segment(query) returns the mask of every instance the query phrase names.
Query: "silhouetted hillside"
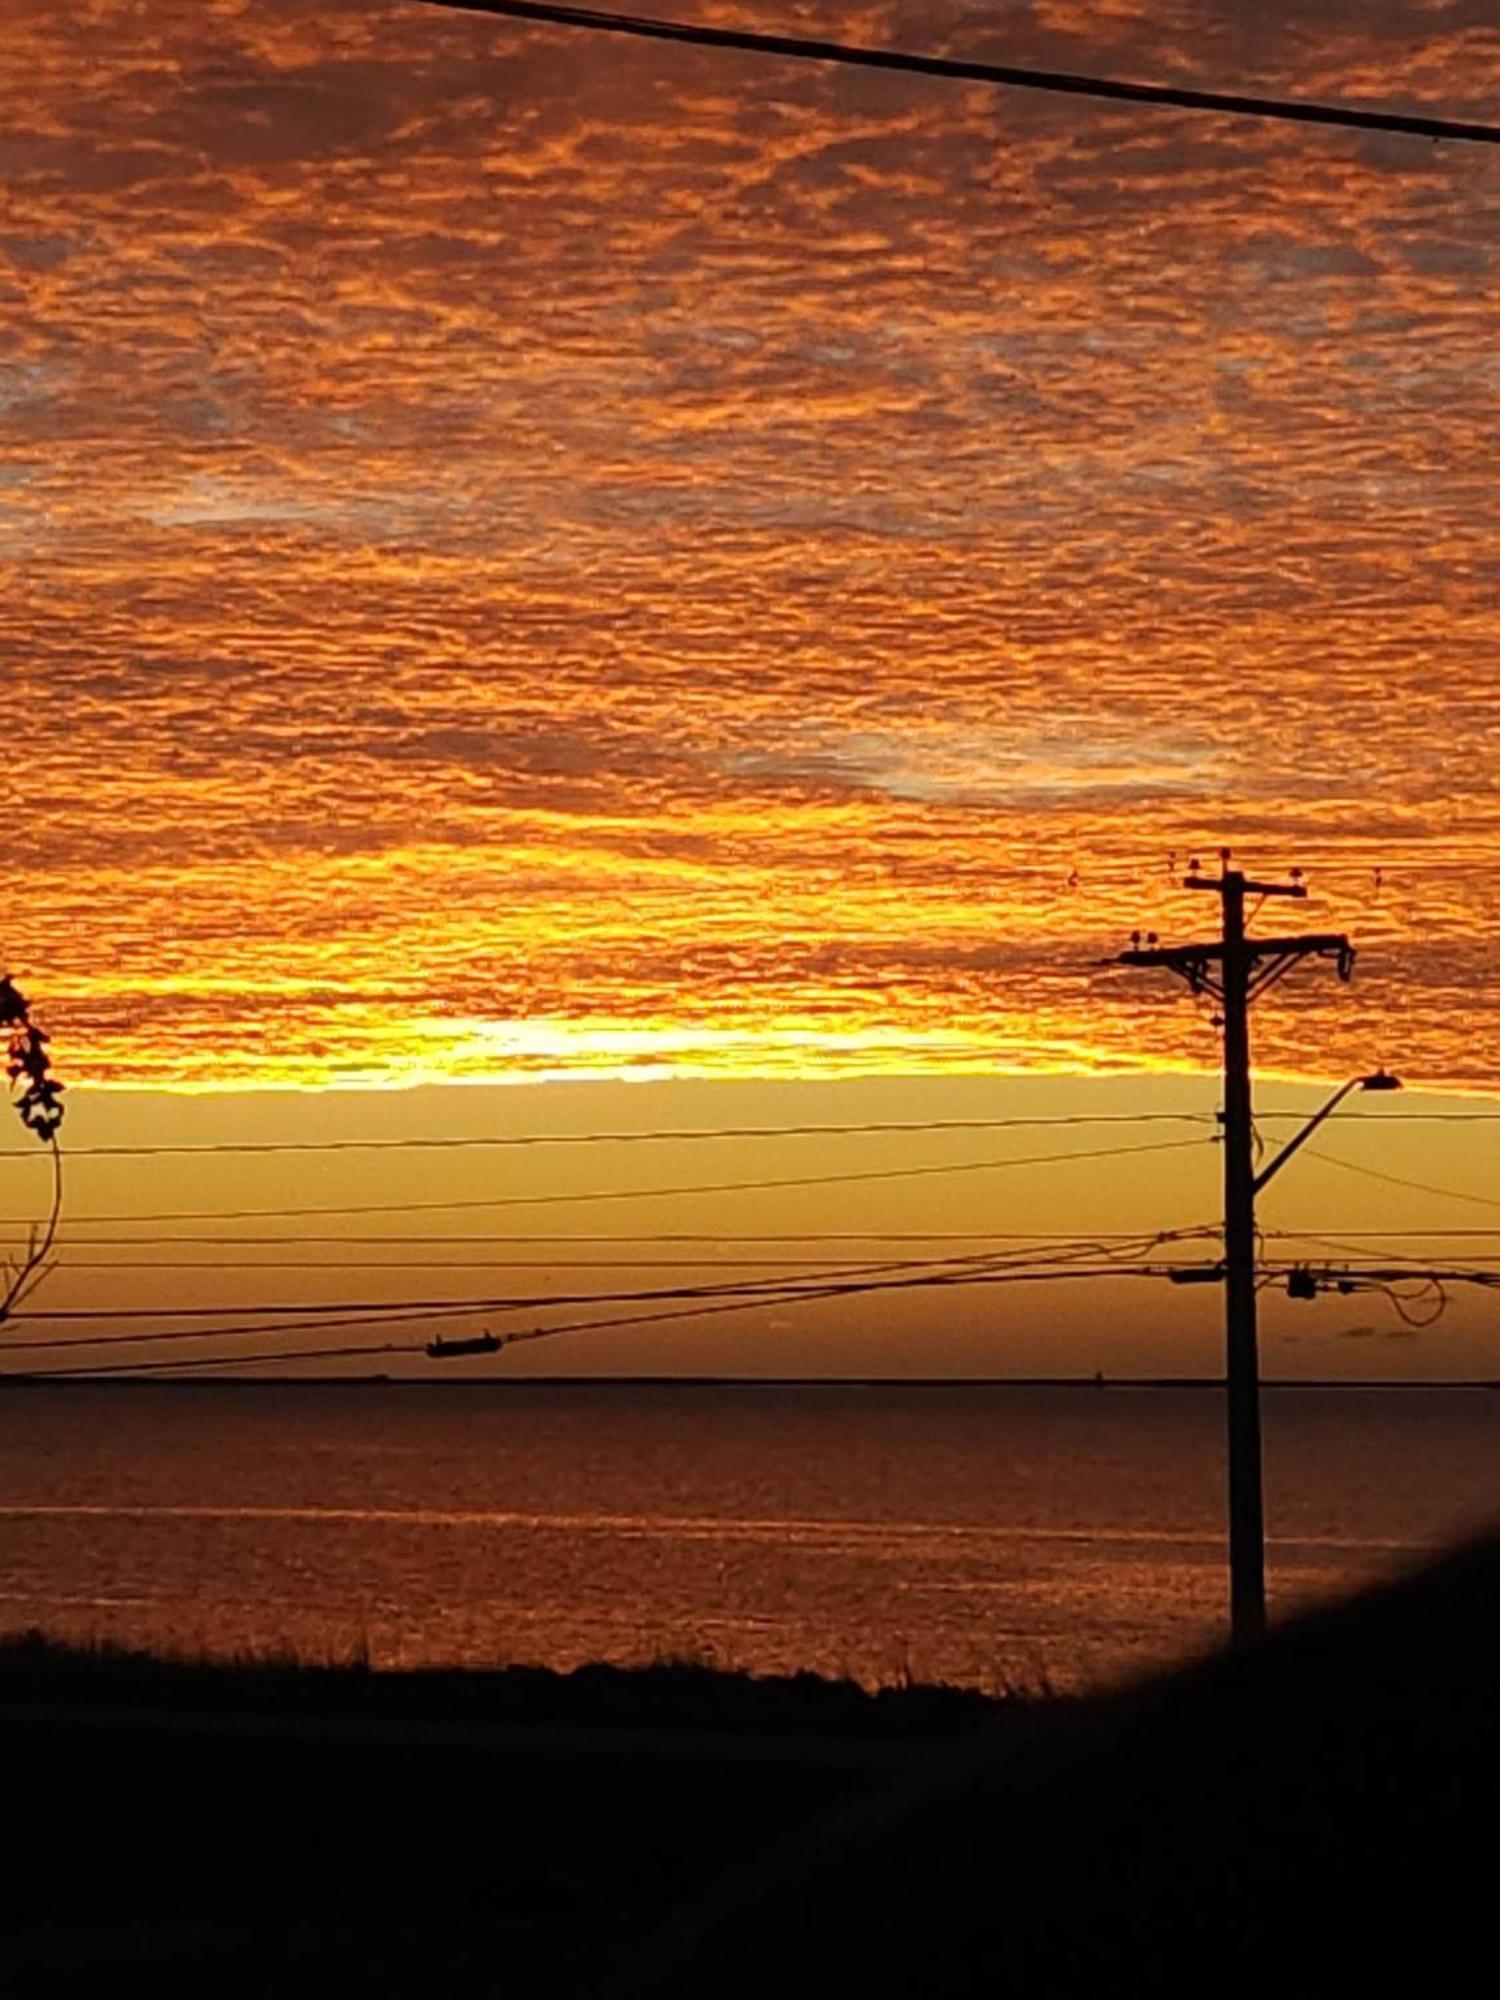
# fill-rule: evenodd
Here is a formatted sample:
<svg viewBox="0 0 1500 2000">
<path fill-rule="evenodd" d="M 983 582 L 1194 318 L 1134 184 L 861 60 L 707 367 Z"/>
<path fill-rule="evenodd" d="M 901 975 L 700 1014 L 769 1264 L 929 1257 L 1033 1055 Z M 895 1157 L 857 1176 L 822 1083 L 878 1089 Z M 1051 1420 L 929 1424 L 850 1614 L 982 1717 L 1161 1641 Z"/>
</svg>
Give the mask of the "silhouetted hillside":
<svg viewBox="0 0 1500 2000">
<path fill-rule="evenodd" d="M 731 1886 L 694 1928 L 670 1974 L 647 1967 L 637 1989 L 665 1999 L 763 1997 L 793 1965 L 802 1991 L 947 2000 L 984 1994 L 1150 1994 L 1196 1988 L 1331 1993 L 1390 1988 L 1450 1993 L 1493 1980 L 1492 1828 L 1500 1752 L 1500 1542 L 1486 1542 L 1414 1577 L 1283 1629 L 1258 1648 L 1074 1710 L 1022 1743 L 938 1754 L 924 1779 L 874 1802 L 861 1801 L 769 1867 Z"/>
<path fill-rule="evenodd" d="M 107 1981 L 165 1994 L 517 1991 L 531 2000 L 747 2000 L 785 1992 L 940 2000 L 983 1994 L 1143 1994 L 1251 1986 L 1280 1992 L 1457 1991 L 1488 1982 L 1490 1809 L 1500 1771 L 1500 1541 L 1276 1633 L 1260 1648 L 1089 1702 L 994 1703 L 953 1691 L 912 1689 L 878 1697 L 804 1676 L 764 1684 L 691 1666 L 632 1673 L 392 1674 L 271 1662 L 210 1667 L 23 1641 L 0 1649 L 0 1727 L 14 1840 L 3 1905 L 8 1991 L 53 1994 Z"/>
</svg>

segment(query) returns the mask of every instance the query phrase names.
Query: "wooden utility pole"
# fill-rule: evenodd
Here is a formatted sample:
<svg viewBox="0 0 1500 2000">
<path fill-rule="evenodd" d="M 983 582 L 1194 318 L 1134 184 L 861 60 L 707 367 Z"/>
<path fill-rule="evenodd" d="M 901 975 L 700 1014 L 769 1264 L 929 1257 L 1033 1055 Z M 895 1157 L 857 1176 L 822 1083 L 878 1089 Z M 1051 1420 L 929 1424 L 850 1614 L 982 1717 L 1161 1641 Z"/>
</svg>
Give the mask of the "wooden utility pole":
<svg viewBox="0 0 1500 2000">
<path fill-rule="evenodd" d="M 1264 1521 L 1257 1322 L 1255 1197 L 1249 1015 L 1252 1002 L 1304 956 L 1333 958 L 1343 979 L 1350 977 L 1355 954 L 1346 936 L 1331 934 L 1256 938 L 1247 933 L 1246 897 L 1306 898 L 1298 870 L 1287 883 L 1260 883 L 1229 867 L 1230 855 L 1226 848 L 1219 877 L 1204 876 L 1194 860 L 1182 886 L 1218 894 L 1221 904 L 1221 936 L 1215 942 L 1164 948 L 1151 937 L 1143 950 L 1138 936 L 1117 962 L 1138 967 L 1162 967 L 1182 977 L 1194 993 L 1210 993 L 1219 1003 L 1224 1041 L 1222 1109 L 1228 1500 L 1231 1636 L 1237 1646 L 1259 1638 L 1266 1624 Z"/>
</svg>

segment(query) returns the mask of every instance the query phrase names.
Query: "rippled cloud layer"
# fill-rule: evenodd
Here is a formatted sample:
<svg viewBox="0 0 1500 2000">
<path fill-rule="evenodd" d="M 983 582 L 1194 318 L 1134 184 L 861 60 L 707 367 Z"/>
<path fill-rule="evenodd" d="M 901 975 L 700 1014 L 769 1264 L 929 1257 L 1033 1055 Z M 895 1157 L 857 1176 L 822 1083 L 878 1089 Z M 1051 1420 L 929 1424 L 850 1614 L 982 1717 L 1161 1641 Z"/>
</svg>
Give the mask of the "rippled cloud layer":
<svg viewBox="0 0 1500 2000">
<path fill-rule="evenodd" d="M 5 948 L 92 1079 L 192 1084 L 674 1068 L 732 1071 L 1168 1065 L 1214 1057 L 1190 1002 L 1093 967 L 1135 924 L 1185 936 L 1205 912 L 1173 885 L 1195 843 L 1310 873 L 1309 921 L 1355 932 L 1370 973 L 1345 994 L 1309 971 L 1266 1006 L 1261 1053 L 1287 1069 L 1341 1069 L 1385 1053 L 1432 1082 L 1500 1082 L 1500 1020 L 1489 1003 L 1500 855 L 1499 153 L 1156 113 L 572 36 L 362 0 L 10 0 L 0 123 L 0 654 L 10 790 Z M 702 15 L 1075 68 L 1500 117 L 1500 34 L 1486 1 L 998 5 L 985 11 L 830 1 Z"/>
</svg>

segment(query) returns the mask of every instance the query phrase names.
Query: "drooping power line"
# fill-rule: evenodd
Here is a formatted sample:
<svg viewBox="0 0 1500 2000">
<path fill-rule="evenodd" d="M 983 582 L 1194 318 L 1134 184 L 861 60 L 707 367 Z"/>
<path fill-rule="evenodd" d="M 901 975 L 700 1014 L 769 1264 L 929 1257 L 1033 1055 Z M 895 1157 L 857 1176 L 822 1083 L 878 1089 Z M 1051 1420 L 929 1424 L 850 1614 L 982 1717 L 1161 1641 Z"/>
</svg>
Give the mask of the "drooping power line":
<svg viewBox="0 0 1500 2000">
<path fill-rule="evenodd" d="M 27 1316 L 34 1321 L 151 1320 L 152 1330 L 125 1334 L 73 1335 L 7 1342 L 6 1354 L 77 1346 L 146 1345 L 245 1338 L 276 1333 L 322 1331 L 403 1321 L 486 1315 L 523 1308 L 541 1310 L 580 1304 L 632 1304 L 643 1301 L 732 1296 L 745 1304 L 816 1295 L 831 1285 L 843 1290 L 855 1279 L 859 1289 L 912 1275 L 940 1277 L 999 1272 L 1048 1271 L 1097 1259 L 1102 1273 L 1126 1269 L 1127 1262 L 1172 1243 L 1202 1236 L 1202 1229 L 1188 1228 L 1137 1236 L 1113 1248 L 1088 1238 L 1057 1246 L 1044 1255 L 1021 1251 L 980 1253 L 936 1259 L 911 1259 L 847 1266 L 840 1272 L 752 1280 L 708 1286 L 667 1287 L 638 1292 L 617 1290 L 577 1296 L 549 1294 L 539 1298 L 494 1297 L 441 1301 L 403 1299 L 278 1307 L 262 1302 L 252 1307 L 198 1307 L 163 1311 L 147 1308 L 102 1313 L 97 1310 L 35 1312 Z M 160 1332 L 160 1320 L 229 1318 L 266 1313 L 294 1314 L 268 1324 L 182 1327 Z"/>
<path fill-rule="evenodd" d="M 1170 1123 L 1211 1124 L 1214 1114 L 1206 1111 L 1037 1115 L 987 1118 L 792 1124 L 781 1126 L 732 1126 L 581 1132 L 278 1141 L 232 1141 L 70 1146 L 68 1159 L 282 1155 L 503 1149 L 713 1141 L 778 1140 L 791 1138 L 946 1133 Z M 0 1158 L 31 1159 L 35 1153 L 23 1148 L 0 1148 Z"/>
<path fill-rule="evenodd" d="M 455 1309 L 484 1311 L 535 1310 L 564 1306 L 719 1296 L 730 1292 L 748 1297 L 761 1292 L 798 1292 L 802 1286 L 816 1286 L 821 1280 L 777 1277 L 704 1285 L 568 1294 L 502 1294 L 469 1299 L 445 1297 L 388 1301 L 376 1300 L 159 1306 L 118 1308 L 33 1308 L 15 1318 L 35 1322 L 111 1321 L 229 1319 L 271 1314 L 295 1320 L 337 1313 L 379 1315 L 387 1312 L 438 1313 Z M 851 1267 L 857 1272 L 884 1274 L 897 1272 L 1022 1262 L 1033 1265 L 1064 1263 L 1081 1254 L 1107 1258 L 1113 1253 L 1086 1238 L 1067 1250 L 1055 1250 L 1046 1258 L 985 1254 L 939 1259 L 884 1261 Z M 1152 1246 L 1175 1238 L 1175 1232 L 1164 1232 L 1136 1241 Z"/>
<path fill-rule="evenodd" d="M 562 1336 L 723 1315 L 753 1308 L 926 1286 L 1025 1284 L 1133 1277 L 1161 1279 L 1173 1275 L 1169 1266 L 1145 1265 L 1092 1269 L 951 1274 L 892 1282 L 820 1287 L 784 1295 L 699 1302 L 652 1311 L 625 1313 L 523 1329 L 501 1336 L 501 1348 Z M 24 1379 L 191 1373 L 209 1369 L 256 1368 L 279 1363 L 334 1360 L 390 1354 L 419 1354 L 428 1351 L 425 1341 L 276 1349 L 268 1353 L 196 1356 L 151 1361 L 86 1363 L 25 1371 Z M 1367 1270 L 1351 1273 L 1351 1289 L 1382 1291 L 1401 1309 L 1403 1302 L 1390 1287 L 1418 1280 L 1441 1291 L 1443 1284 L 1468 1283 L 1489 1289 L 1500 1288 L 1500 1273 L 1459 1269 L 1438 1271 Z"/>
<path fill-rule="evenodd" d="M 1407 1190 L 1427 1193 L 1443 1198 L 1473 1203 L 1500 1209 L 1500 1197 L 1435 1184 L 1394 1174 L 1330 1154 L 1319 1147 L 1309 1147 L 1304 1155 L 1349 1172 Z"/>
<path fill-rule="evenodd" d="M 556 1191 L 456 1199 L 227 1209 L 100 1213 L 77 1218 L 83 1222 L 115 1224 L 150 1223 L 483 1210 L 521 1206 L 564 1205 L 778 1190 L 911 1179 L 1116 1158 L 1200 1146 L 1206 1142 L 1198 1137 L 1150 1142 L 1136 1146 L 1077 1149 L 1065 1152 L 834 1173 L 621 1189 Z"/>
<path fill-rule="evenodd" d="M 1160 1267 L 1148 1270 L 1127 1266 L 1108 1266 L 1102 1269 L 979 1273 L 930 1273 L 903 1279 L 856 1281 L 722 1298 L 699 1299 L 658 1312 L 638 1312 L 522 1329 L 500 1336 L 502 1347 L 576 1332 L 595 1331 L 662 1320 L 704 1317 L 749 1309 L 868 1294 L 881 1291 L 968 1284 L 1031 1283 L 1110 1276 L 1165 1275 Z M 375 1346 L 301 1348 L 261 1354 L 193 1356 L 156 1361 L 84 1364 L 27 1371 L 28 1378 L 39 1379 L 75 1374 L 132 1374 L 236 1366 L 259 1366 L 278 1361 L 327 1360 L 385 1352 L 426 1352 L 426 1341 Z M 92 1341 L 23 1343 L 34 1350 L 69 1345 L 102 1346 L 151 1343 L 150 1334 Z M 156 1337 L 161 1341 L 211 1339 L 215 1332 L 198 1330 Z M 344 1321 L 344 1325 L 382 1324 L 380 1316 Z M 493 1308 L 476 1304 L 458 1309 L 465 1313 L 483 1313 Z M 231 1338 L 248 1330 L 222 1330 Z M 400 1317 L 439 1317 L 421 1312 Z M 638 1298 L 651 1302 L 653 1294 L 638 1294 Z"/>
</svg>

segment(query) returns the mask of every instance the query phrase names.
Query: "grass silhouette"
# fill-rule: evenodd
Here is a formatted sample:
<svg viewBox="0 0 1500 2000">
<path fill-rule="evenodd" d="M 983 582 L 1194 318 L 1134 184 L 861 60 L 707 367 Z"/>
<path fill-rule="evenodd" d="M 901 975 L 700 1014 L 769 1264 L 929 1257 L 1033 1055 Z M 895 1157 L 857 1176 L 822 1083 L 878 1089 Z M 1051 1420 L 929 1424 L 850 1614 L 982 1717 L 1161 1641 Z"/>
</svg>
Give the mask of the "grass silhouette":
<svg viewBox="0 0 1500 2000">
<path fill-rule="evenodd" d="M 980 1994 L 1171 1993 L 1207 1984 L 1340 1992 L 1399 1981 L 1431 1992 L 1467 1988 L 1490 1954 L 1489 1811 L 1500 1773 L 1500 1540 L 1275 1630 L 1263 1644 L 1102 1696 L 1063 1701 L 724 1674 L 694 1662 L 649 1667 L 394 1673 L 281 1658 L 208 1663 L 19 1636 L 0 1646 L 0 1722 L 17 1844 L 7 1880 L 5 1943 L 12 1990 L 73 1990 L 104 1975 L 168 1993 L 515 1990 L 532 1999 L 736 2000 L 786 1990 L 945 2000 Z"/>
</svg>

